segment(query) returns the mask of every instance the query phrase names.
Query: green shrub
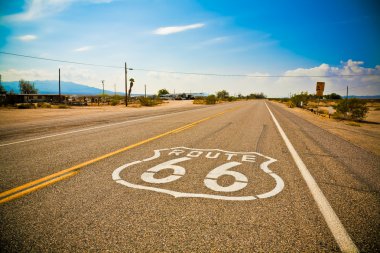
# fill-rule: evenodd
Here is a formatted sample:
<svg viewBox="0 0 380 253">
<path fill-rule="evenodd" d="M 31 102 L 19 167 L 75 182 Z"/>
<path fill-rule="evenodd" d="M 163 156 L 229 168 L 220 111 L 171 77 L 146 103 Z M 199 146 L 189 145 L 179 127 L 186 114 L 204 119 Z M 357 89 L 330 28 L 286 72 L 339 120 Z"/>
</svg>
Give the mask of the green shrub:
<svg viewBox="0 0 380 253">
<path fill-rule="evenodd" d="M 197 98 L 193 100 L 193 104 L 205 104 L 205 102 L 206 104 L 205 99 L 201 98 Z"/>
<path fill-rule="evenodd" d="M 215 95 L 210 95 L 206 97 L 205 100 L 206 104 L 216 104 L 217 98 Z"/>
<path fill-rule="evenodd" d="M 38 104 L 37 102 L 37 107 L 40 108 L 51 108 L 51 104 L 49 103 L 39 102 Z"/>
<path fill-rule="evenodd" d="M 144 106 L 154 106 L 159 104 L 160 102 L 158 100 L 144 97 L 139 97 L 138 99 L 141 105 Z"/>
<path fill-rule="evenodd" d="M 67 109 L 71 107 L 65 104 L 59 104 L 58 107 L 60 109 Z"/>
<path fill-rule="evenodd" d="M 336 116 L 339 118 L 347 118 L 353 120 L 357 120 L 359 121 L 364 119 L 369 110 L 368 106 L 366 105 L 366 101 L 355 98 L 350 98 L 352 99 L 345 100 L 341 100 L 336 106 Z"/>
<path fill-rule="evenodd" d="M 17 107 L 19 109 L 34 109 L 36 108 L 34 104 L 30 103 L 25 103 L 21 104 L 18 104 Z"/>
<path fill-rule="evenodd" d="M 119 104 L 119 101 L 117 100 L 112 100 L 111 103 L 112 106 L 115 106 Z"/>
<path fill-rule="evenodd" d="M 295 94 L 291 97 L 291 101 L 294 106 L 301 107 L 306 106 L 311 96 L 308 92 L 302 92 L 299 94 Z"/>
</svg>

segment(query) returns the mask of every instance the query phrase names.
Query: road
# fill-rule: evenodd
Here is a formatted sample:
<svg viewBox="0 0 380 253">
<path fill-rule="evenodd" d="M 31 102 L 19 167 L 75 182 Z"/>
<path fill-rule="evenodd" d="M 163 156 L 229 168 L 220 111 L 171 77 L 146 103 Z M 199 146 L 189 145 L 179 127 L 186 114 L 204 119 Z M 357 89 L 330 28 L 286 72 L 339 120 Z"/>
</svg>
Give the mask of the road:
<svg viewBox="0 0 380 253">
<path fill-rule="evenodd" d="M 169 111 L 165 109 L 144 115 L 138 112 L 113 114 L 103 118 L 87 117 L 72 119 L 51 119 L 44 122 L 9 128 L 3 127 L 0 134 L 0 211 L 1 221 L 0 246 L 3 252 L 81 252 L 85 251 L 138 252 L 206 252 L 210 251 L 235 252 L 332 252 L 347 251 L 378 252 L 380 248 L 380 174 L 379 170 L 380 158 L 284 110 L 274 103 L 262 100 L 228 103 L 212 106 L 203 106 L 192 109 Z"/>
</svg>

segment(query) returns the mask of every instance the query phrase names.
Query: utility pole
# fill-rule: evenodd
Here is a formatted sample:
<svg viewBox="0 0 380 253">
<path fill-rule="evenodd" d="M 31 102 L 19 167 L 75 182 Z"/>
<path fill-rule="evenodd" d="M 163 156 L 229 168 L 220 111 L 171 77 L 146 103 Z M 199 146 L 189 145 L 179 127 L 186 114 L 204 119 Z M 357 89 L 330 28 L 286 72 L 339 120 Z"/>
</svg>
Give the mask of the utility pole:
<svg viewBox="0 0 380 253">
<path fill-rule="evenodd" d="M 146 97 L 146 84 L 144 85 L 145 91 L 145 99 Z"/>
<path fill-rule="evenodd" d="M 114 84 L 114 96 L 116 96 L 116 84 Z"/>
<path fill-rule="evenodd" d="M 62 100 L 61 99 L 61 84 L 60 71 L 60 67 L 59 69 L 59 102 L 60 104 Z"/>
<path fill-rule="evenodd" d="M 127 80 L 127 65 L 125 61 L 125 104 L 127 108 L 128 102 L 128 98 L 127 93 L 128 95 L 127 91 L 128 93 Z"/>
<path fill-rule="evenodd" d="M 103 91 L 102 96 L 102 102 L 104 102 L 104 80 L 102 80 Z"/>
<path fill-rule="evenodd" d="M 348 86 L 347 84 L 346 98 L 346 107 L 348 113 Z"/>
</svg>

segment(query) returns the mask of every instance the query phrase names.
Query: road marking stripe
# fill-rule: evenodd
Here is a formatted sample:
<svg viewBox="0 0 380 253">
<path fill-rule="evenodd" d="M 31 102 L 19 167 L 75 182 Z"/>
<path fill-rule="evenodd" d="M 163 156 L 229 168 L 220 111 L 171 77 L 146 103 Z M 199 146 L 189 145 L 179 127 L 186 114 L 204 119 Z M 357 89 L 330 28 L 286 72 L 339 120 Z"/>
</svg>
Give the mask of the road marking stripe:
<svg viewBox="0 0 380 253">
<path fill-rule="evenodd" d="M 32 187 L 20 192 L 18 192 L 15 194 L 7 197 L 0 200 L 0 204 L 10 201 L 14 199 L 19 198 L 30 193 L 38 190 L 47 186 L 63 180 L 73 176 L 79 173 L 79 171 L 74 171 L 72 172 L 71 172 L 55 178 L 51 180 L 46 181 L 42 183 Z"/>
<path fill-rule="evenodd" d="M 23 196 L 28 193 L 23 194 L 19 191 L 24 191 L 24 190 L 41 183 L 55 178 L 63 175 L 67 173 L 75 171 L 81 168 L 91 164 L 110 157 L 133 148 L 155 140 L 161 138 L 170 134 L 174 134 L 187 129 L 193 127 L 202 122 L 215 118 L 224 114 L 238 109 L 241 106 L 239 106 L 215 114 L 197 121 L 188 124 L 170 131 L 158 135 L 144 140 L 128 146 L 112 152 L 106 154 L 85 162 L 79 164 L 72 167 L 68 168 L 47 176 L 25 184 L 6 191 L 1 193 L 0 194 L 0 198 L 6 197 L 7 201 L 0 200 L 0 204 L 16 198 Z M 12 194 L 15 195 L 8 196 Z M 17 197 L 12 197 L 16 195 Z"/>
<path fill-rule="evenodd" d="M 203 109 L 205 107 L 201 107 L 203 108 L 200 108 L 178 112 L 171 113 L 159 115 L 148 117 L 141 118 L 133 120 L 128 120 L 120 122 L 114 123 L 98 126 L 92 127 L 76 130 L 60 133 L 49 135 L 22 140 L 8 143 L 0 144 L 0 147 L 12 145 L 22 143 L 34 141 L 49 138 L 65 135 L 88 131 L 98 129 L 110 127 L 123 124 L 136 122 L 149 120 L 157 118 L 165 117 L 166 116 L 178 114 L 190 111 Z"/>
<path fill-rule="evenodd" d="M 312 195 L 330 230 L 334 237 L 342 252 L 360 252 L 352 240 L 341 222 L 339 218 L 336 214 L 325 196 L 321 190 L 299 155 L 281 127 L 274 115 L 266 103 L 265 103 L 267 108 L 285 143 L 305 181 Z"/>
</svg>

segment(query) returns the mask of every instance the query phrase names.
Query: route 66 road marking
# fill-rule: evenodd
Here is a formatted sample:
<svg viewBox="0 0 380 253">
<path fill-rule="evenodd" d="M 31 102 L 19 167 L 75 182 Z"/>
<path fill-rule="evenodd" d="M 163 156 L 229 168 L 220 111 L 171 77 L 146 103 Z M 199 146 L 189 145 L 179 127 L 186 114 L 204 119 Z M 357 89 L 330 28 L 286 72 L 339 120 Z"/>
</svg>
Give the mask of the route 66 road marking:
<svg viewBox="0 0 380 253">
<path fill-rule="evenodd" d="M 170 148 L 155 150 L 153 156 L 145 159 L 128 163 L 116 169 L 112 174 L 112 179 L 122 185 L 132 188 L 153 191 L 168 194 L 177 198 L 182 197 L 203 198 L 223 200 L 230 200 L 243 201 L 270 198 L 280 193 L 284 187 L 284 182 L 280 176 L 270 170 L 268 166 L 277 160 L 256 152 L 235 152 L 216 149 L 198 149 L 182 147 L 176 147 Z M 210 168 L 208 173 L 204 178 L 198 179 L 203 181 L 203 187 L 215 194 L 206 193 L 186 192 L 170 189 L 166 186 L 172 183 L 184 183 L 187 175 L 191 173 L 190 166 L 195 159 L 213 160 L 213 164 L 217 164 L 216 167 Z M 237 169 L 243 166 L 250 168 L 255 164 L 257 164 L 261 173 L 265 173 L 268 177 L 273 188 L 263 193 L 257 194 L 240 194 L 250 183 L 247 175 Z M 147 163 L 154 164 L 155 160 L 161 160 L 164 159 L 164 162 L 157 162 L 154 166 L 144 170 L 138 178 L 143 183 L 137 183 L 128 176 L 128 172 Z M 227 185 L 221 185 L 219 179 L 226 176 L 232 178 L 233 182 Z M 165 170 L 164 177 L 157 175 Z M 169 170 L 172 174 L 167 175 Z M 262 161 L 259 165 L 258 160 Z M 253 173 L 252 168 L 249 172 Z M 230 196 L 234 194 L 238 196 Z"/>
</svg>

